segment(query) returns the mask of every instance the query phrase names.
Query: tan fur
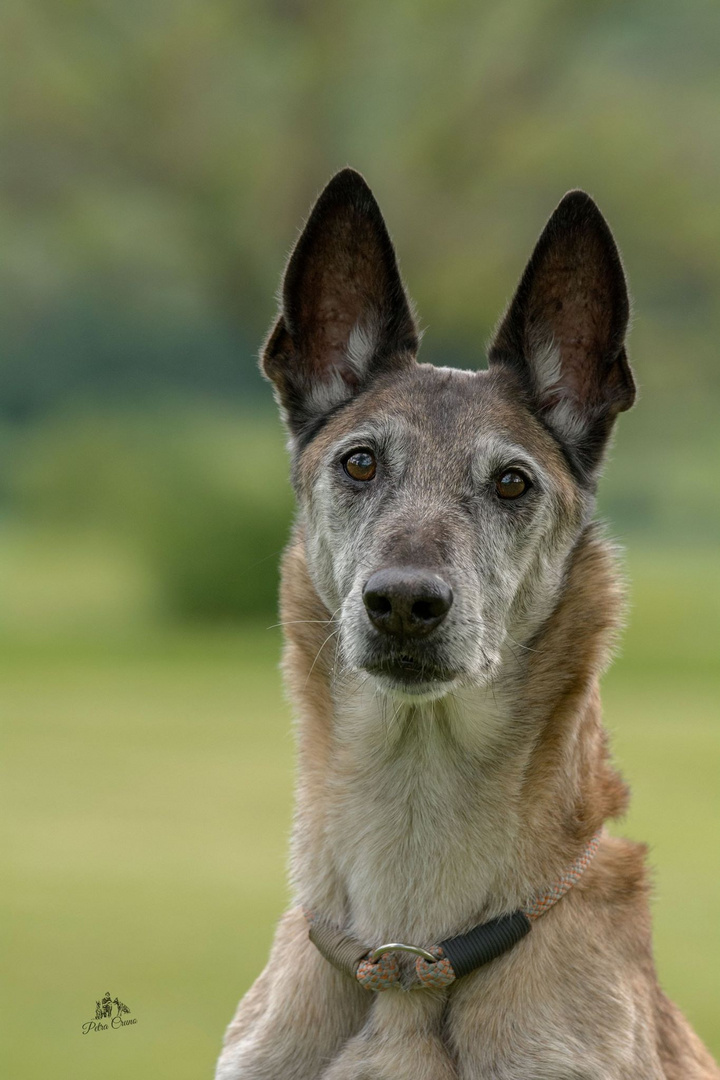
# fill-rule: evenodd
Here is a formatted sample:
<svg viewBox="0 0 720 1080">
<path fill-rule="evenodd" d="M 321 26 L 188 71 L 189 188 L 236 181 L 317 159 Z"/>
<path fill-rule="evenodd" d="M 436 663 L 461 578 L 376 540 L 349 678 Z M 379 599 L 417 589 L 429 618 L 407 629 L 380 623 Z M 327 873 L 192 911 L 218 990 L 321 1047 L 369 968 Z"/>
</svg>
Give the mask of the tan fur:
<svg viewBox="0 0 720 1080">
<path fill-rule="evenodd" d="M 688 1079 L 720 1077 L 720 1072 L 678 1011 L 662 995 L 654 974 L 643 847 L 605 835 L 597 858 L 580 882 L 512 951 L 444 991 L 367 993 L 326 963 L 308 940 L 304 920 L 296 908 L 281 923 L 268 967 L 243 1002 L 228 1033 L 217 1077 L 285 1077 L 357 1080 L 362 1077 L 425 1080 L 489 1076 L 510 1080 L 575 1077 Z M 628 792 L 610 764 L 600 716 L 598 681 L 616 630 L 620 595 L 607 549 L 590 530 L 575 552 L 564 598 L 526 660 L 521 694 L 513 707 L 540 731 L 535 743 L 521 753 L 516 745 L 510 761 L 487 775 L 488 808 L 501 803 L 516 840 L 499 855 L 479 851 L 468 854 L 476 882 L 476 906 L 452 925 L 430 923 L 408 908 L 394 935 L 427 945 L 478 920 L 514 908 L 522 897 L 551 881 L 573 859 L 600 823 L 624 811 Z M 329 827 L 347 764 L 335 740 L 336 710 L 330 693 L 335 652 L 329 617 L 308 579 L 300 534 L 285 555 L 281 609 L 287 633 L 285 673 L 298 713 L 299 778 L 293 873 L 298 891 L 332 916 L 353 926 L 353 900 L 338 872 Z M 462 868 L 447 866 L 441 907 L 451 910 Z M 463 831 L 465 822 L 446 820 L 445 832 Z"/>
</svg>

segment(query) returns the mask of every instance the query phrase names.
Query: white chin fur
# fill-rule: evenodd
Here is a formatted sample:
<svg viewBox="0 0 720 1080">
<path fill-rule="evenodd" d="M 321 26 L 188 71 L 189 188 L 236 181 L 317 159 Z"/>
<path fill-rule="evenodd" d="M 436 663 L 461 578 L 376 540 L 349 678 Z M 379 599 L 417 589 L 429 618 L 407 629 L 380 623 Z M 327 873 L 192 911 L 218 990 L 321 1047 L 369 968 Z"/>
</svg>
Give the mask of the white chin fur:
<svg viewBox="0 0 720 1080">
<path fill-rule="evenodd" d="M 396 699 L 411 704 L 418 704 L 435 701 L 444 697 L 459 685 L 459 679 L 456 677 L 450 680 L 421 683 L 414 686 L 396 681 L 392 677 L 380 674 L 373 673 L 368 676 L 374 685 L 382 694 L 390 695 Z"/>
</svg>

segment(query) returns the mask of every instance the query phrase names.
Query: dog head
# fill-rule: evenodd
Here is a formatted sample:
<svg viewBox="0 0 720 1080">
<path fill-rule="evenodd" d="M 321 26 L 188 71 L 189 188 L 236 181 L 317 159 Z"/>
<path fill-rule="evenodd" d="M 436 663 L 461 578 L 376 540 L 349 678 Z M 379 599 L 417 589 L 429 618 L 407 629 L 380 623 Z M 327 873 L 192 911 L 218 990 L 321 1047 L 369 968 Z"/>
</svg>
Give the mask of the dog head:
<svg viewBox="0 0 720 1080">
<path fill-rule="evenodd" d="M 442 696 L 458 685 L 490 683 L 500 667 L 505 650 L 526 646 L 556 603 L 568 557 L 591 514 L 597 476 L 615 417 L 633 404 L 635 390 L 624 347 L 629 305 L 620 257 L 607 224 L 589 195 L 575 190 L 564 197 L 546 225 L 489 349 L 489 370 L 469 372 L 417 363 L 419 337 L 413 312 L 401 280 L 393 247 L 376 201 L 361 176 L 349 168 L 336 175 L 319 198 L 289 260 L 283 282 L 280 312 L 263 351 L 262 368 L 272 383 L 291 438 L 294 483 L 298 497 L 309 571 L 317 592 L 339 626 L 342 662 L 350 669 L 367 672 L 381 690 L 416 700 Z"/>
</svg>

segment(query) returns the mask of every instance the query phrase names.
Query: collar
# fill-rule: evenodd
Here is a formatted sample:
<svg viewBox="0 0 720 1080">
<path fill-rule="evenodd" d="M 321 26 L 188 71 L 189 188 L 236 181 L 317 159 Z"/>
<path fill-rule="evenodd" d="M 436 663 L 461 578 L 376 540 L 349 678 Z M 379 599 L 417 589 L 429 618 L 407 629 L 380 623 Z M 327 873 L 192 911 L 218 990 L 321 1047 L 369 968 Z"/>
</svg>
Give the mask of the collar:
<svg viewBox="0 0 720 1080">
<path fill-rule="evenodd" d="M 409 988 L 417 989 L 446 986 L 506 952 L 531 930 L 533 923 L 559 901 L 578 881 L 596 854 L 602 833 L 602 828 L 590 840 L 581 854 L 548 890 L 536 896 L 527 907 L 473 927 L 469 932 L 449 938 L 427 949 L 398 942 L 390 942 L 371 949 L 337 925 L 308 910 L 304 912 L 309 925 L 309 937 L 323 957 L 334 966 L 356 980 L 366 989 L 378 991 L 400 984 L 401 972 L 394 953 L 403 952 L 415 955 L 415 976 Z"/>
</svg>

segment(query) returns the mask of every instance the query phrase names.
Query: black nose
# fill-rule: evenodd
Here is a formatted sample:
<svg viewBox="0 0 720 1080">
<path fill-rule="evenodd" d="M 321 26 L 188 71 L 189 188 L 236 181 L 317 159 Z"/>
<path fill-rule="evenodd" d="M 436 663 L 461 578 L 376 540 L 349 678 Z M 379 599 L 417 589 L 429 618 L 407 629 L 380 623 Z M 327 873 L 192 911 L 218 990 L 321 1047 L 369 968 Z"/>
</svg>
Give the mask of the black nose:
<svg viewBox="0 0 720 1080">
<path fill-rule="evenodd" d="M 363 600 L 369 617 L 378 630 L 393 636 L 420 637 L 427 635 L 441 623 L 449 611 L 453 601 L 453 594 L 449 585 L 438 576 L 427 571 L 413 568 L 382 569 L 370 577 L 363 590 Z"/>
</svg>

